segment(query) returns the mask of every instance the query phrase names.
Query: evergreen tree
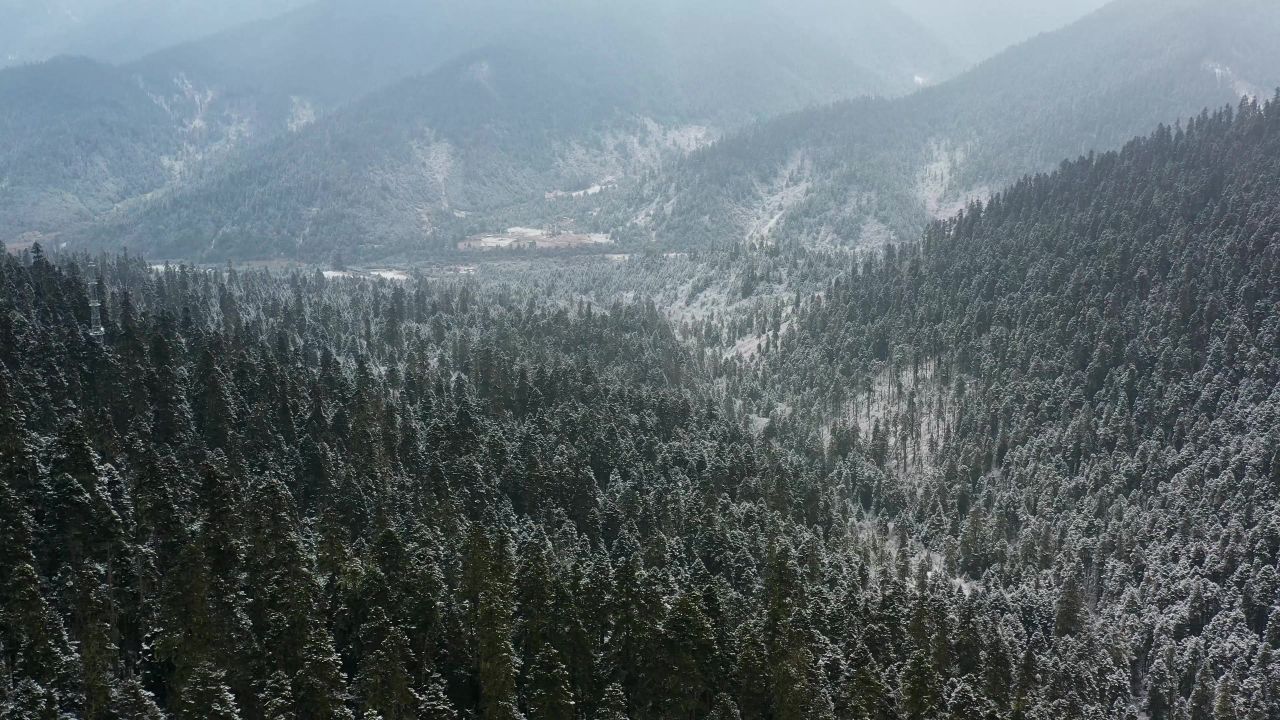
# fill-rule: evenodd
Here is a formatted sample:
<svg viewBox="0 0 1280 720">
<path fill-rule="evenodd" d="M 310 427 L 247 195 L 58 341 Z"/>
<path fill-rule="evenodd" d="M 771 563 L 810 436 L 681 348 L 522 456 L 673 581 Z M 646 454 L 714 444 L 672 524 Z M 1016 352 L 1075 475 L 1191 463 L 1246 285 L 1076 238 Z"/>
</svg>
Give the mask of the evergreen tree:
<svg viewBox="0 0 1280 720">
<path fill-rule="evenodd" d="M 1208 666 L 1202 666 L 1196 674 L 1193 688 L 1188 703 L 1188 714 L 1189 720 L 1213 720 L 1216 689 L 1216 684 L 1213 676 Z"/>
<path fill-rule="evenodd" d="M 516 696 L 516 660 L 512 640 L 515 608 L 511 598 L 510 569 L 505 542 L 491 538 L 486 530 L 477 526 L 472 529 L 467 545 L 467 582 L 473 598 L 476 636 L 477 671 L 481 716 L 485 720 L 515 720 L 521 717 Z"/>
<path fill-rule="evenodd" d="M 241 716 L 234 697 L 225 681 L 226 673 L 207 662 L 193 667 L 181 690 L 175 709 L 175 717 L 179 720 L 196 720 L 200 718 L 211 720 L 238 720 Z"/>
<path fill-rule="evenodd" d="M 599 720 L 626 720 L 631 717 L 628 711 L 627 703 L 623 689 L 618 683 L 612 683 L 606 688 L 602 699 L 599 704 L 598 716 Z"/>
<path fill-rule="evenodd" d="M 708 717 L 712 720 L 741 720 L 741 714 L 734 700 L 728 694 L 722 693 L 716 699 L 712 712 Z"/>
<path fill-rule="evenodd" d="M 447 696 L 445 682 L 438 672 L 432 671 L 425 685 L 417 715 L 422 720 L 457 720 L 458 713 Z"/>
<path fill-rule="evenodd" d="M 916 651 L 911 654 L 904 667 L 899 681 L 899 705 L 902 716 L 908 720 L 923 720 L 934 717 L 943 711 L 941 699 L 941 679 L 937 675 L 927 655 L 920 651 Z"/>
<path fill-rule="evenodd" d="M 32 565 L 24 564 L 14 569 L 9 578 L 7 602 L 0 615 L 0 626 L 3 630 L 3 647 L 8 657 L 8 666 L 16 681 L 12 691 L 17 717 L 58 718 L 64 712 L 79 712 L 80 693 L 75 681 L 78 658 L 69 642 L 61 619 L 41 594 L 39 579 Z"/>
<path fill-rule="evenodd" d="M 295 703 L 288 678 L 282 671 L 276 670 L 263 684 L 258 694 L 260 699 L 262 716 L 268 720 L 292 720 L 297 717 L 295 711 Z"/>
<path fill-rule="evenodd" d="M 1084 615 L 1085 611 L 1084 602 L 1078 576 L 1074 573 L 1067 576 L 1059 592 L 1058 599 L 1055 606 L 1054 629 L 1055 635 L 1059 637 L 1074 635 L 1080 633 L 1084 625 Z"/>
<path fill-rule="evenodd" d="M 381 608 L 374 608 L 359 632 L 363 646 L 361 667 L 356 677 L 356 682 L 364 707 L 374 711 L 385 720 L 399 720 L 416 716 L 420 700 L 412 684 L 410 669 L 416 664 L 410 652 L 408 638 L 400 628 L 395 627 Z"/>
<path fill-rule="evenodd" d="M 320 720 L 350 720 L 354 715 L 346 705 L 346 677 L 342 674 L 341 661 L 334 648 L 332 638 L 324 627 L 312 627 L 308 630 L 300 668 L 292 680 L 292 692 L 296 703 L 298 716 Z"/>
<path fill-rule="evenodd" d="M 163 720 L 165 716 L 156 703 L 153 695 L 144 688 L 137 678 L 130 677 L 122 680 L 113 686 L 110 709 L 107 716 L 113 720 Z"/>
<path fill-rule="evenodd" d="M 572 720 L 575 716 L 575 704 L 570 686 L 570 678 L 553 646 L 548 645 L 535 657 L 530 674 L 529 685 L 526 689 L 528 714 L 529 720 Z"/>
</svg>

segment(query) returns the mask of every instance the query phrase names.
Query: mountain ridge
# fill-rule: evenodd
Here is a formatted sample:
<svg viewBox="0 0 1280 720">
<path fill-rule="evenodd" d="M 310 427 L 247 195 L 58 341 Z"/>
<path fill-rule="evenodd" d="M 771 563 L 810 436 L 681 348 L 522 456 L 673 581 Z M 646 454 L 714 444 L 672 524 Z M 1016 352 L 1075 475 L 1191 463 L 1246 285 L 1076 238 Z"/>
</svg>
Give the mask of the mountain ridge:
<svg viewBox="0 0 1280 720">
<path fill-rule="evenodd" d="M 487 0 L 482 5 L 442 2 L 420 4 L 383 0 L 372 5 L 351 0 L 322 0 L 312 5 L 158 53 L 118 69 L 120 83 L 135 82 L 139 87 L 127 101 L 139 106 L 159 103 L 173 118 L 175 128 L 157 136 L 166 142 L 136 167 L 110 168 L 119 177 L 172 177 L 127 197 L 103 192 L 84 208 L 28 216 L 15 198 L 18 193 L 76 202 L 64 185 L 0 190 L 0 210 L 13 219 L 0 233 L 8 241 L 25 234 L 48 237 L 89 225 L 94 219 L 125 217 L 154 196 L 172 193 L 239 156 L 251 156 L 266 143 L 281 140 L 336 111 L 396 85 L 409 88 L 484 48 L 519 47 L 540 63 L 533 37 L 563 56 L 565 40 L 587 45 L 595 36 L 610 37 L 616 47 L 633 47 L 644 62 L 619 63 L 610 88 L 591 67 L 617 49 L 603 48 L 580 69 L 562 64 L 557 68 L 565 82 L 595 81 L 601 97 L 627 96 L 628 102 L 648 91 L 649 116 L 672 104 L 699 124 L 739 124 L 817 101 L 867 92 L 904 91 L 913 86 L 909 71 L 944 74 L 951 59 L 919 28 L 889 9 L 883 17 L 865 8 L 829 18 L 846 24 L 849 36 L 895 35 L 882 25 L 902 22 L 902 33 L 922 33 L 908 51 L 871 52 L 805 44 L 805 33 L 776 0 L 756 0 L 757 13 L 724 14 L 733 4 L 689 7 L 677 2 L 615 6 L 568 0 L 549 6 L 506 0 Z M 703 41 L 706 27 L 742 27 L 745 40 L 724 29 L 720 49 Z M 855 61 L 872 56 L 902 77 L 889 82 L 886 70 L 861 70 Z M 101 110 L 87 98 L 72 111 L 89 118 Z M 564 97 L 549 77 L 540 86 Z M 85 141 L 108 145 L 114 137 L 91 137 Z M 902 59 L 916 54 L 923 58 L 917 66 Z M 422 124 L 410 114 L 397 123 Z M 601 140 L 594 137 L 577 144 L 585 148 Z M 632 77 L 640 78 L 649 85 L 633 88 Z M 442 95 L 432 103 L 457 105 Z M 0 176 L 17 174 L 0 165 Z M 786 42 L 764 42 L 769 38 L 787 37 Z M 828 0 L 809 0 L 824 7 Z"/>
<path fill-rule="evenodd" d="M 760 125 L 698 153 L 665 176 L 657 176 L 603 210 L 613 231 L 678 244 L 791 241 L 848 246 L 914 239 L 931 219 L 1026 173 L 1047 169 L 1066 159 L 1116 146 L 1162 122 L 1169 123 L 1239 99 L 1237 92 L 1247 74 L 1251 88 L 1280 86 L 1280 56 L 1267 39 L 1280 30 L 1280 7 L 1252 0 L 1212 4 L 1192 1 L 1166 4 L 1121 0 L 1058 32 L 1047 34 L 1009 50 L 946 83 L 891 102 L 855 101 L 789 115 Z M 793 179 L 805 187 L 771 218 L 769 235 L 753 234 L 749 218 L 763 214 L 775 199 L 771 187 L 798 155 L 809 175 Z M 663 207 L 665 211 L 637 224 L 629 213 L 636 207 Z"/>
</svg>

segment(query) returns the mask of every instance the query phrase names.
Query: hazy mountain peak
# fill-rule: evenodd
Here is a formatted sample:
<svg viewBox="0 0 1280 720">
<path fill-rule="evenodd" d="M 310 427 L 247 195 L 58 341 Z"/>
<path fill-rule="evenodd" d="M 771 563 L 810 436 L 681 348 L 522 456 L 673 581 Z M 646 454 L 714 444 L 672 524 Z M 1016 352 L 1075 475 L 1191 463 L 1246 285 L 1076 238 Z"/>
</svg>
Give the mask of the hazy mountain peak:
<svg viewBox="0 0 1280 720">
<path fill-rule="evenodd" d="M 994 55 L 1004 49 L 1042 33 L 1059 29 L 1105 5 L 1112 0 L 967 0 L 963 2 L 952 0 L 892 0 L 894 4 L 936 35 L 943 42 L 974 63 Z"/>
<path fill-rule="evenodd" d="M 0 66 L 39 61 L 61 54 L 78 54 L 109 62 L 129 61 L 165 47 L 192 40 L 253 20 L 272 16 L 303 5 L 306 0 L 119 0 L 8 0 L 0 5 Z"/>
</svg>

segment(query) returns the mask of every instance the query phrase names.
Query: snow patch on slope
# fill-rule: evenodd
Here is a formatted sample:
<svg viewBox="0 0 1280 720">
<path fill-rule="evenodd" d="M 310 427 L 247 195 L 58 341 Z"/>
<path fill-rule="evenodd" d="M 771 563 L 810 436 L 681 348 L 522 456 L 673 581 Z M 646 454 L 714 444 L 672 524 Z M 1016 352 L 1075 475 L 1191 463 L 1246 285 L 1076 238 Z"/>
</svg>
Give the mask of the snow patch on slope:
<svg viewBox="0 0 1280 720">
<path fill-rule="evenodd" d="M 968 158 L 970 147 L 935 138 L 929 142 L 928 158 L 917 179 L 917 196 L 923 204 L 930 219 L 945 219 L 953 216 L 975 200 L 984 200 L 992 196 L 992 189 L 986 185 L 970 188 L 958 188 L 956 178 L 959 170 Z"/>
<path fill-rule="evenodd" d="M 1263 88 L 1240 77 L 1229 65 L 1208 59 L 1202 64 L 1205 70 L 1214 74 L 1219 83 L 1229 85 L 1237 96 L 1251 98 L 1255 100 L 1261 100 L 1264 96 Z"/>
<path fill-rule="evenodd" d="M 632 176 L 649 169 L 657 167 L 674 157 L 681 157 L 710 144 L 718 138 L 719 132 L 707 126 L 693 125 L 666 126 L 648 117 L 638 117 L 588 140 L 575 140 L 564 145 L 558 153 L 557 171 L 566 178 L 590 178 L 590 185 L 599 185 L 606 188 L 619 179 Z"/>
<path fill-rule="evenodd" d="M 865 379 L 865 383 L 846 405 L 841 420 L 846 424 L 857 427 L 862 437 L 869 442 L 877 425 L 890 439 L 890 450 L 898 462 L 906 461 L 905 469 L 920 474 L 935 467 L 935 454 L 942 441 L 943 418 L 955 419 L 960 405 L 950 386 L 940 382 L 937 362 L 924 362 L 918 368 L 881 364 Z M 829 440 L 832 428 L 824 424 L 821 432 Z"/>
<path fill-rule="evenodd" d="M 556 170 L 562 183 L 577 183 L 576 190 L 551 189 L 545 192 L 544 198 L 548 201 L 586 198 L 614 189 L 625 179 L 633 179 L 645 173 L 714 143 L 722 134 L 717 128 L 701 125 L 665 125 L 649 117 L 636 117 L 593 137 L 564 143 L 557 151 Z M 649 227 L 655 215 L 663 211 L 663 203 L 656 199 L 644 207 L 638 208 L 631 219 L 631 225 Z M 675 193 L 674 189 L 661 197 L 668 198 L 665 211 L 670 213 Z"/>
<path fill-rule="evenodd" d="M 449 182 L 455 170 L 455 150 L 449 142 L 437 140 L 432 136 L 412 144 L 413 158 L 408 184 L 426 188 L 429 197 L 434 197 L 439 208 L 447 212 L 451 210 L 449 191 Z M 420 230 L 425 236 L 433 233 L 435 226 L 432 215 L 436 205 L 429 202 L 416 205 L 414 209 L 418 220 Z M 410 189 L 408 195 L 412 197 L 421 193 L 415 193 Z"/>
<path fill-rule="evenodd" d="M 176 185 L 189 176 L 197 166 L 208 160 L 223 157 L 238 147 L 254 134 L 254 125 L 250 118 L 232 108 L 219 109 L 220 95 L 212 88 L 198 86 L 184 73 L 178 72 L 171 78 L 169 87 L 158 92 L 148 88 L 141 78 L 137 79 L 139 86 L 157 106 L 169 116 L 181 133 L 182 145 L 173 153 L 160 157 L 159 161 L 168 173 L 170 186 Z"/>
<path fill-rule="evenodd" d="M 487 91 L 494 97 L 500 96 L 493 83 L 494 72 L 491 63 L 486 60 L 480 60 L 468 66 L 463 72 L 463 78 L 479 85 Z"/>
<path fill-rule="evenodd" d="M 887 225 L 872 215 L 864 220 L 857 243 L 858 247 L 882 247 L 897 241 L 897 234 Z"/>
<path fill-rule="evenodd" d="M 287 122 L 288 131 L 295 133 L 314 123 L 317 118 L 317 113 L 311 102 L 304 98 L 297 96 L 290 96 L 291 105 L 290 116 Z"/>
<path fill-rule="evenodd" d="M 812 164 L 804 152 L 800 151 L 795 153 L 770 182 L 755 182 L 755 199 L 750 205 L 738 207 L 736 214 L 741 226 L 745 228 L 744 239 L 749 242 L 768 242 L 774 230 L 790 210 L 807 198 L 811 185 Z"/>
<path fill-rule="evenodd" d="M 445 208 L 449 206 L 446 190 L 447 182 L 453 173 L 455 164 L 453 147 L 448 141 L 437 141 L 432 138 L 425 141 L 417 141 L 412 144 L 414 158 L 423 178 L 436 187 L 442 196 L 442 201 Z"/>
</svg>

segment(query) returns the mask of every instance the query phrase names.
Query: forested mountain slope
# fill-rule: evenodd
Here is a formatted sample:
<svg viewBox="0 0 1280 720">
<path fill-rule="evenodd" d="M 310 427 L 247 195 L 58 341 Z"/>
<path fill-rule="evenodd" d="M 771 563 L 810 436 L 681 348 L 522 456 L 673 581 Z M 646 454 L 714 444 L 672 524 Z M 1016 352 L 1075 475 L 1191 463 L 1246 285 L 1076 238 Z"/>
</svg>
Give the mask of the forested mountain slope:
<svg viewBox="0 0 1280 720">
<path fill-rule="evenodd" d="M 876 463 L 912 480 L 895 486 L 864 486 L 863 500 L 905 521 L 969 578 L 1018 586 L 1074 577 L 1090 610 L 1092 632 L 1102 634 L 1151 717 L 1275 717 L 1280 710 L 1275 635 L 1280 616 L 1280 270 L 1280 102 L 1198 117 L 1179 130 L 1164 128 L 1116 153 L 1100 155 L 1027 180 L 927 232 L 924 243 L 855 265 L 769 339 L 756 381 L 774 387 L 758 404 L 781 400 L 795 411 L 779 420 L 814 433 L 813 442 L 867 448 Z"/>
<path fill-rule="evenodd" d="M 733 136 L 666 173 L 658 173 L 607 209 L 600 223 L 618 229 L 620 236 L 655 237 L 674 245 L 747 240 L 852 245 L 914 240 L 931 217 L 949 214 L 971 195 L 981 196 L 1025 173 L 1050 168 L 1065 158 L 1115 147 L 1161 122 L 1169 123 L 1250 94 L 1268 97 L 1280 81 L 1280 50 L 1273 40 L 1280 31 L 1280 4 L 1256 0 L 1154 2 L 1150 0 L 1120 0 L 1062 31 L 1045 35 L 1011 50 L 952 81 L 896 101 L 857 101 L 788 116 Z"/>
<path fill-rule="evenodd" d="M 203 237 L 189 252 L 208 252 L 222 229 L 234 234 L 242 224 L 266 232 L 267 247 L 300 243 L 290 224 L 259 211 L 260 199 L 236 197 L 216 188 L 229 174 L 216 172 L 227 159 L 260 160 L 253 173 L 277 175 L 280 210 L 294 224 L 309 211 L 289 186 L 296 174 L 321 172 L 339 178 L 355 164 L 374 165 L 389 155 L 404 163 L 415 157 L 412 149 L 392 139 L 434 134 L 434 124 L 472 121 L 471 138 L 454 137 L 466 172 L 483 176 L 483 185 L 527 189 L 530 196 L 560 188 L 536 161 L 553 156 L 565 163 L 587 163 L 593 172 L 572 168 L 553 177 L 590 176 L 595 183 L 629 168 L 628 159 L 685 144 L 685 124 L 724 128 L 818 103 L 868 93 L 900 94 L 914 88 L 914 76 L 944 77 L 959 66 L 931 35 L 883 1 L 847 6 L 822 0 L 799 4 L 757 0 L 748 3 L 620 2 L 488 0 L 467 3 L 400 0 L 321 0 L 290 13 L 160 52 L 120 68 L 110 83 L 134 88 L 117 102 L 130 113 L 167 113 L 172 126 L 135 159 L 139 132 L 106 132 L 87 122 L 75 134 L 34 141 L 61 143 L 101 175 L 158 180 L 124 196 L 103 189 L 84 197 L 94 180 L 86 169 L 28 184 L 38 172 L 24 164 L 0 165 L 0 176 L 11 180 L 0 192 L 0 240 L 14 241 L 29 232 L 53 235 L 84 224 L 86 207 L 102 218 L 104 201 L 130 224 L 132 208 L 153 193 L 197 186 L 196 196 L 180 201 L 195 214 L 203 193 L 221 193 L 219 204 L 201 211 L 228 216 L 221 227 L 206 217 L 166 218 Z M 388 194 L 337 210 L 366 217 L 391 204 L 398 232 L 415 231 L 420 208 L 441 212 L 446 206 L 428 194 L 411 199 Z M 459 82 L 462 70 L 487 60 L 509 72 L 495 79 L 497 89 L 527 82 L 525 96 L 496 103 L 484 87 Z M 336 151 L 315 139 L 303 150 L 290 137 L 345 105 L 343 119 L 312 137 L 338 133 L 351 139 Z M 26 128 L 59 125 L 59 119 L 0 93 L 0 107 Z M 403 184 L 415 182 L 419 167 L 378 167 L 376 174 Z M 551 109 L 564 118 L 578 101 L 585 106 L 571 128 L 544 125 Z M 72 96 L 71 112 L 91 118 L 102 109 L 88 97 Z M 652 107 L 682 119 L 678 126 L 650 128 Z M 136 246 L 150 247 L 155 226 L 143 225 L 130 240 Z M 493 143 L 480 141 L 490 123 L 512 136 Z M 25 209 L 32 203 L 64 209 L 61 214 L 30 215 Z M 377 188 L 379 177 L 343 177 L 344 182 Z M 643 146 L 641 150 L 613 153 L 610 142 Z M 24 76 L 48 72 L 36 66 L 3 73 Z M 0 142 L 27 142 L 27 136 L 0 136 Z M 301 160 L 270 153 L 297 152 L 311 156 Z M 365 235 L 379 233 L 376 224 L 357 227 Z M 493 166 L 486 159 L 498 152 L 508 158 Z M 351 197 L 327 197 L 326 202 L 356 202 Z M 277 139 L 265 158 L 259 149 Z M 377 91 L 367 104 L 355 101 Z M 369 241 L 349 234 L 351 244 Z"/>
<path fill-rule="evenodd" d="M 913 76 L 945 73 L 946 57 L 913 33 L 911 22 L 872 2 L 854 11 L 819 0 L 787 8 L 762 0 L 748 4 L 629 3 L 580 6 L 570 1 L 571 15 L 543 9 L 521 28 L 428 74 L 395 85 L 349 107 L 292 138 L 285 138 L 204 183 L 85 234 L 84 238 L 144 248 L 169 257 L 326 257 L 337 248 L 348 252 L 437 251 L 458 241 L 465 228 L 494 229 L 483 224 L 493 210 L 541 200 L 547 192 L 569 192 L 614 183 L 712 140 L 722 129 L 814 103 L 869 92 L 897 92 L 913 85 Z"/>
<path fill-rule="evenodd" d="M 473 3 L 322 0 L 297 11 L 177 46 L 119 67 L 81 60 L 63 59 L 0 71 L 0 143 L 13 149 L 0 163 L 0 241 L 51 239 L 67 229 L 93 222 L 156 192 L 182 186 L 241 151 L 297 131 L 346 102 L 412 74 L 429 71 L 453 57 L 514 28 L 528 17 L 502 12 L 503 0 Z M 45 155 L 32 154 L 23 148 L 53 149 Z M 129 122 L 137 116 L 148 122 Z"/>
<path fill-rule="evenodd" d="M 166 110 L 150 100 L 142 90 L 112 67 L 84 59 L 64 58 L 42 64 L 0 72 L 0 195 L 0 242 L 20 239 L 24 233 L 71 222 L 92 220 L 121 202 L 162 186 L 168 179 L 164 157 L 182 147 L 182 132 Z"/>
<path fill-rule="evenodd" d="M 248 24 L 157 52 L 124 67 L 154 92 L 168 95 L 177 84 L 187 84 L 216 103 L 250 99 L 267 107 L 265 111 L 275 123 L 284 124 L 296 101 L 320 115 L 362 96 L 413 75 L 430 72 L 460 54 L 477 49 L 530 25 L 537 16 L 535 5 L 514 0 L 476 0 L 472 2 L 389 0 L 316 0 L 295 11 L 266 21 Z"/>
<path fill-rule="evenodd" d="M 1280 103 L 1217 113 L 1027 180 L 927 232 L 924 242 L 865 259 L 767 333 L 752 361 L 724 363 L 708 317 L 686 337 L 648 301 L 589 304 L 555 280 L 514 286 L 444 278 L 327 281 L 322 275 L 148 268 L 141 259 L 102 258 L 97 272 L 106 335 L 94 340 L 82 262 L 55 265 L 38 250 L 0 261 L 0 707 L 14 717 L 277 718 L 869 718 L 940 719 L 1181 718 L 1270 720 L 1280 708 Z"/>
<path fill-rule="evenodd" d="M 606 3 L 576 0 L 530 3 L 519 0 L 478 0 L 466 4 L 440 0 L 318 0 L 295 12 L 156 53 L 129 66 L 151 82 L 164 84 L 178 70 L 198 85 L 222 91 L 251 89 L 305 98 L 319 108 L 331 108 L 406 77 L 428 73 L 466 53 L 516 42 L 530 32 L 550 48 L 593 40 L 583 33 L 601 28 L 628 42 L 663 43 L 662 63 L 688 65 L 699 58 L 710 67 L 687 69 L 712 73 L 738 90 L 746 90 L 752 72 L 767 59 L 777 65 L 776 72 L 790 74 L 783 87 L 755 86 L 750 96 L 722 97 L 721 112 L 750 116 L 858 94 L 900 94 L 914 88 L 915 74 L 941 78 L 960 70 L 958 61 L 935 37 L 885 0 L 849 4 L 828 0 L 750 0 L 738 4 L 720 0 L 692 3 L 681 0 L 616 0 Z"/>
</svg>

